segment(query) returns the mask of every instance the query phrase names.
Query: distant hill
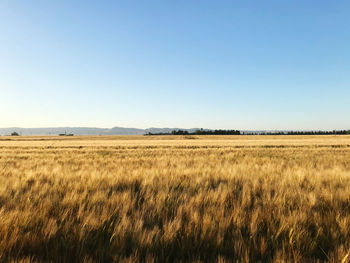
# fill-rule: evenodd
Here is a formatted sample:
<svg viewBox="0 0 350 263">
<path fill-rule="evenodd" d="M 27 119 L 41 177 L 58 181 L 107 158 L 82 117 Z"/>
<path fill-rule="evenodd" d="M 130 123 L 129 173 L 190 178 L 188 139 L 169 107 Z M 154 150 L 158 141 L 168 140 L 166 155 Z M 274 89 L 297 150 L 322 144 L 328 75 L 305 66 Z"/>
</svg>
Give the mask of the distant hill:
<svg viewBox="0 0 350 263">
<path fill-rule="evenodd" d="M 169 134 L 173 131 L 179 131 L 177 130 L 186 131 L 189 133 L 193 133 L 201 128 L 182 129 L 184 128 L 157 128 L 153 127 L 145 129 L 131 128 L 119 127 L 107 128 L 85 127 L 62 127 L 40 128 L 30 128 L 10 127 L 8 128 L 0 128 L 0 135 L 9 135 L 15 132 L 21 135 L 56 135 L 63 134 L 86 135 L 142 135 L 150 133 L 155 134 Z M 297 131 L 295 132 L 291 131 L 275 130 L 271 131 L 267 130 L 240 130 L 241 134 L 251 135 L 272 134 L 278 135 L 285 134 L 293 134 L 297 135 L 308 134 L 308 131 Z M 337 134 L 350 134 L 350 130 L 344 130 L 342 131 L 337 131 L 336 135 Z M 336 131 L 326 131 L 324 133 L 332 134 Z M 214 130 L 208 129 L 204 129 L 204 131 L 212 131 Z M 319 131 L 315 131 L 316 133 Z"/>
<path fill-rule="evenodd" d="M 0 135 L 9 135 L 15 131 L 21 135 L 55 135 L 67 133 L 67 134 L 82 135 L 141 135 L 149 133 L 149 132 L 154 133 L 169 133 L 174 130 L 185 130 L 191 132 L 199 129 L 197 128 L 188 129 L 172 128 L 154 128 L 154 127 L 146 129 L 130 128 L 120 127 L 106 128 L 84 127 L 63 127 L 41 128 L 30 128 L 12 127 L 7 128 L 0 128 Z"/>
</svg>

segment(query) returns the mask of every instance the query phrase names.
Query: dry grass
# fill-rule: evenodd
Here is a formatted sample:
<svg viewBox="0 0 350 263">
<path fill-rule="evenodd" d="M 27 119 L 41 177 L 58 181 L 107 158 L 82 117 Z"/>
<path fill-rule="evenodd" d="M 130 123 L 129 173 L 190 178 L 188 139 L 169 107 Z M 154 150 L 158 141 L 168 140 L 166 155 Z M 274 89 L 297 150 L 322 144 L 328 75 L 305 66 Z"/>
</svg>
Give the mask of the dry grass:
<svg viewBox="0 0 350 263">
<path fill-rule="evenodd" d="M 175 261 L 218 262 L 348 262 L 350 249 L 350 136 L 225 136 L 159 137 L 120 136 L 116 137 L 76 137 L 72 138 L 46 137 L 0 137 L 0 262 L 111 262 L 115 261 L 136 262 L 171 262 Z"/>
</svg>

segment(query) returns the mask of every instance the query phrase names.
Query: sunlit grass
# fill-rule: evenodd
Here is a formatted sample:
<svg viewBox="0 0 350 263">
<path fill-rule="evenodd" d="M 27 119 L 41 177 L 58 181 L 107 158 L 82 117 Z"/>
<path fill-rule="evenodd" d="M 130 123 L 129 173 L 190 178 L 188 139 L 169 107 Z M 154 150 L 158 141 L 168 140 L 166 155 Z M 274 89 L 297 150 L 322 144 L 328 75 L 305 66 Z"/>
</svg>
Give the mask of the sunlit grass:
<svg viewBox="0 0 350 263">
<path fill-rule="evenodd" d="M 61 140 L 57 137 L 23 137 L 13 140 L 9 137 L 0 137 L 0 179 L 0 261 L 27 262 L 108 262 L 117 261 L 170 262 L 174 261 L 265 262 L 348 262 L 350 245 L 350 136 L 226 136 L 161 137 L 120 136 L 116 137 L 78 137 Z"/>
</svg>

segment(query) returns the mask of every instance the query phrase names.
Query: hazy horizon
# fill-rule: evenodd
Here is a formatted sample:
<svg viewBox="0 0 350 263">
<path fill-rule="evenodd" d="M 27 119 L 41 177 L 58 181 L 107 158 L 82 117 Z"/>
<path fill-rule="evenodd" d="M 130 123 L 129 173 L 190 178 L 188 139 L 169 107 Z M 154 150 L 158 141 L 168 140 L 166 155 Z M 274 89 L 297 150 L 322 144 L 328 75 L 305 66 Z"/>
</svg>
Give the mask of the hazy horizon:
<svg viewBox="0 0 350 263">
<path fill-rule="evenodd" d="M 143 127 L 129 127 L 117 126 L 109 127 L 87 126 L 61 126 L 39 127 L 27 127 L 15 126 L 9 127 L 11 126 L 7 127 L 0 127 L 0 129 L 4 130 L 7 129 L 29 129 L 27 130 L 36 129 L 100 129 L 111 130 L 116 128 L 125 129 L 147 130 L 152 129 L 178 129 L 191 130 L 196 129 L 213 130 L 217 129 L 218 130 L 231 130 L 250 131 L 254 132 L 255 131 L 334 131 L 332 130 L 342 131 L 340 130 L 350 131 L 350 128 L 338 129 L 323 129 L 325 130 L 319 129 L 291 129 L 287 130 L 277 129 L 242 129 L 222 128 L 200 127 L 165 127 L 154 127 L 156 126 L 147 127 L 141 128 Z"/>
<path fill-rule="evenodd" d="M 350 2 L 346 1 L 265 1 L 235 2 L 226 0 L 220 1 L 144 1 L 140 2 L 120 1 L 43 1 L 27 2 L 15 0 L 5 0 L 0 2 L 0 123 L 0 127 L 130 127 L 135 128 L 164 127 L 253 130 L 341 130 L 350 128 L 350 45 L 349 14 Z"/>
</svg>

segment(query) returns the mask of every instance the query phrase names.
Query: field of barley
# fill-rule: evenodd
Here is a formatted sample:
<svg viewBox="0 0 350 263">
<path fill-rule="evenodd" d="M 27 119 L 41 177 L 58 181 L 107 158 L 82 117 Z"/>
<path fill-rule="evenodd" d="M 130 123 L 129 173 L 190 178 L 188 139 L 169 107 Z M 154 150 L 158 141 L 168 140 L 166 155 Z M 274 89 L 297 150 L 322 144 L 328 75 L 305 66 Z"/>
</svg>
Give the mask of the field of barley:
<svg viewBox="0 0 350 263">
<path fill-rule="evenodd" d="M 350 136 L 330 136 L 136 136 L 10 137 L 0 136 L 0 262 L 343 262 L 350 262 Z"/>
</svg>

